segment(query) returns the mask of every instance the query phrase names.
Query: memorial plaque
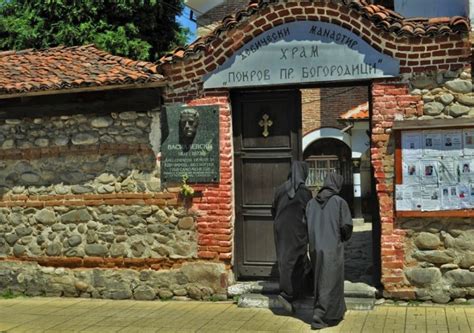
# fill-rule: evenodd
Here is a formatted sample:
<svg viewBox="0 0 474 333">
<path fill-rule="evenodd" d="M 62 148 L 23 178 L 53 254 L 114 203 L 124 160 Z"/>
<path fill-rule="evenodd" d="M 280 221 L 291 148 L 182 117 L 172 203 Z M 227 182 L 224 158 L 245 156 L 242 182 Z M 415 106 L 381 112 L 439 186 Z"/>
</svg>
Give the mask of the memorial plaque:
<svg viewBox="0 0 474 333">
<path fill-rule="evenodd" d="M 162 182 L 181 182 L 184 176 L 188 177 L 188 182 L 193 183 L 197 182 L 202 183 L 208 183 L 219 182 L 219 110 L 218 106 L 166 106 L 165 110 L 162 114 L 161 122 L 162 126 L 161 167 L 161 176 Z"/>
<path fill-rule="evenodd" d="M 324 22 L 298 21 L 277 26 L 255 37 L 241 48 L 222 65 L 205 77 L 204 88 L 223 88 L 273 85 L 282 84 L 294 84 L 316 82 L 325 82 L 363 80 L 378 78 L 391 77 L 399 75 L 399 61 L 378 51 L 353 32 L 334 24 Z"/>
</svg>

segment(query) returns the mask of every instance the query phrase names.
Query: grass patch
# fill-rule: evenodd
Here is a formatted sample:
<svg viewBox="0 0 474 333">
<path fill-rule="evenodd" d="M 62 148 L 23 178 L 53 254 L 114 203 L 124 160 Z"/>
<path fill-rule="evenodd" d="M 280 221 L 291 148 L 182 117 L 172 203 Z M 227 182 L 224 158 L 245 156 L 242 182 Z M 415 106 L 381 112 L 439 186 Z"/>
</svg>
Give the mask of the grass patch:
<svg viewBox="0 0 474 333">
<path fill-rule="evenodd" d="M 419 306 L 423 304 L 423 302 L 418 300 L 410 300 L 406 303 L 408 303 L 407 306 L 410 306 L 415 307 Z"/>
<path fill-rule="evenodd" d="M 19 295 L 14 293 L 9 289 L 5 290 L 0 293 L 0 298 L 5 299 L 12 299 L 17 297 L 21 295 Z"/>
</svg>

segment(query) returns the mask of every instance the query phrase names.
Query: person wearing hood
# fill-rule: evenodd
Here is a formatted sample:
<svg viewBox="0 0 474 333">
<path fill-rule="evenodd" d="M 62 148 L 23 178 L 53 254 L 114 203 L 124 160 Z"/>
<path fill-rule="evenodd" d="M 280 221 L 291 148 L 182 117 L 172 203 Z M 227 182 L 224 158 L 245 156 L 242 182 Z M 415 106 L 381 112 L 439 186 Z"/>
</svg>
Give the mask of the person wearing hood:
<svg viewBox="0 0 474 333">
<path fill-rule="evenodd" d="M 308 201 L 312 199 L 312 192 L 304 185 L 308 176 L 308 165 L 304 162 L 296 161 L 292 163 L 291 170 L 287 180 L 275 190 L 274 198 L 272 206 L 272 216 L 274 220 L 274 235 L 279 274 L 280 294 L 278 297 L 280 302 L 287 312 L 294 313 L 292 302 L 296 299 L 302 296 L 305 276 L 305 271 L 310 265 L 307 255 L 307 246 L 308 242 L 306 226 L 304 220 L 305 209 Z"/>
<path fill-rule="evenodd" d="M 344 243 L 352 236 L 352 220 L 348 203 L 339 195 L 343 184 L 343 176 L 331 172 L 326 178 L 322 187 L 314 199 L 309 201 L 306 208 L 306 220 L 308 231 L 310 257 L 314 275 L 314 302 L 313 319 L 311 325 L 311 329 L 321 329 L 325 327 L 336 325 L 343 320 L 346 309 L 344 297 Z"/>
</svg>

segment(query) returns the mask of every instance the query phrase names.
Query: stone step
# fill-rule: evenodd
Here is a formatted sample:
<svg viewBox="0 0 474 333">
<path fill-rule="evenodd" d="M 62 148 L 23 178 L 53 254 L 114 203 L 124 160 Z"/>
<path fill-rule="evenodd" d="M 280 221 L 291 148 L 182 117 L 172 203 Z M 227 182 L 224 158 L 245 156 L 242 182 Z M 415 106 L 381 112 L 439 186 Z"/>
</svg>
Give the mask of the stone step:
<svg viewBox="0 0 474 333">
<path fill-rule="evenodd" d="M 239 296 L 245 294 L 251 294 L 249 293 L 258 294 L 279 294 L 279 283 L 275 281 L 246 281 L 244 282 L 238 282 L 228 287 L 228 294 L 230 297 Z"/>
<path fill-rule="evenodd" d="M 273 294 L 244 294 L 239 296 L 238 307 L 247 308 L 265 308 L 278 310 L 282 310 L 283 308 L 278 300 L 277 295 Z M 345 297 L 346 305 L 348 310 L 356 310 L 363 311 L 372 310 L 375 305 L 375 298 L 365 298 Z M 302 312 L 311 311 L 313 306 L 313 298 L 306 298 L 306 299 L 295 301 L 293 305 L 297 312 Z"/>
<path fill-rule="evenodd" d="M 279 286 L 278 282 L 272 281 L 249 281 L 247 282 L 239 282 L 233 285 L 228 288 L 228 295 L 231 297 L 239 296 L 245 294 L 261 294 L 265 295 L 278 294 L 279 292 Z M 344 293 L 346 298 L 371 298 L 375 299 L 376 295 L 376 288 L 363 283 L 353 283 L 349 281 L 344 281 Z"/>
</svg>

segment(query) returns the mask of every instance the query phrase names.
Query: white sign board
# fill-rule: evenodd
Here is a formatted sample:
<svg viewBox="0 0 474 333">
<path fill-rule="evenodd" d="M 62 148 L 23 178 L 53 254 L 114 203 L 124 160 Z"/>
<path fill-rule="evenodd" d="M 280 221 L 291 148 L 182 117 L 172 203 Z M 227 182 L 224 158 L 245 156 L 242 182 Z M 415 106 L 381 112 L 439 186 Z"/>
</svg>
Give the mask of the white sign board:
<svg viewBox="0 0 474 333">
<path fill-rule="evenodd" d="M 299 21 L 289 23 L 275 27 L 254 38 L 240 49 L 222 65 L 212 72 L 204 77 L 204 88 L 240 87 L 303 83 L 360 80 L 399 76 L 399 61 L 387 55 L 380 53 L 361 38 L 352 32 L 334 24 L 322 22 Z"/>
</svg>

